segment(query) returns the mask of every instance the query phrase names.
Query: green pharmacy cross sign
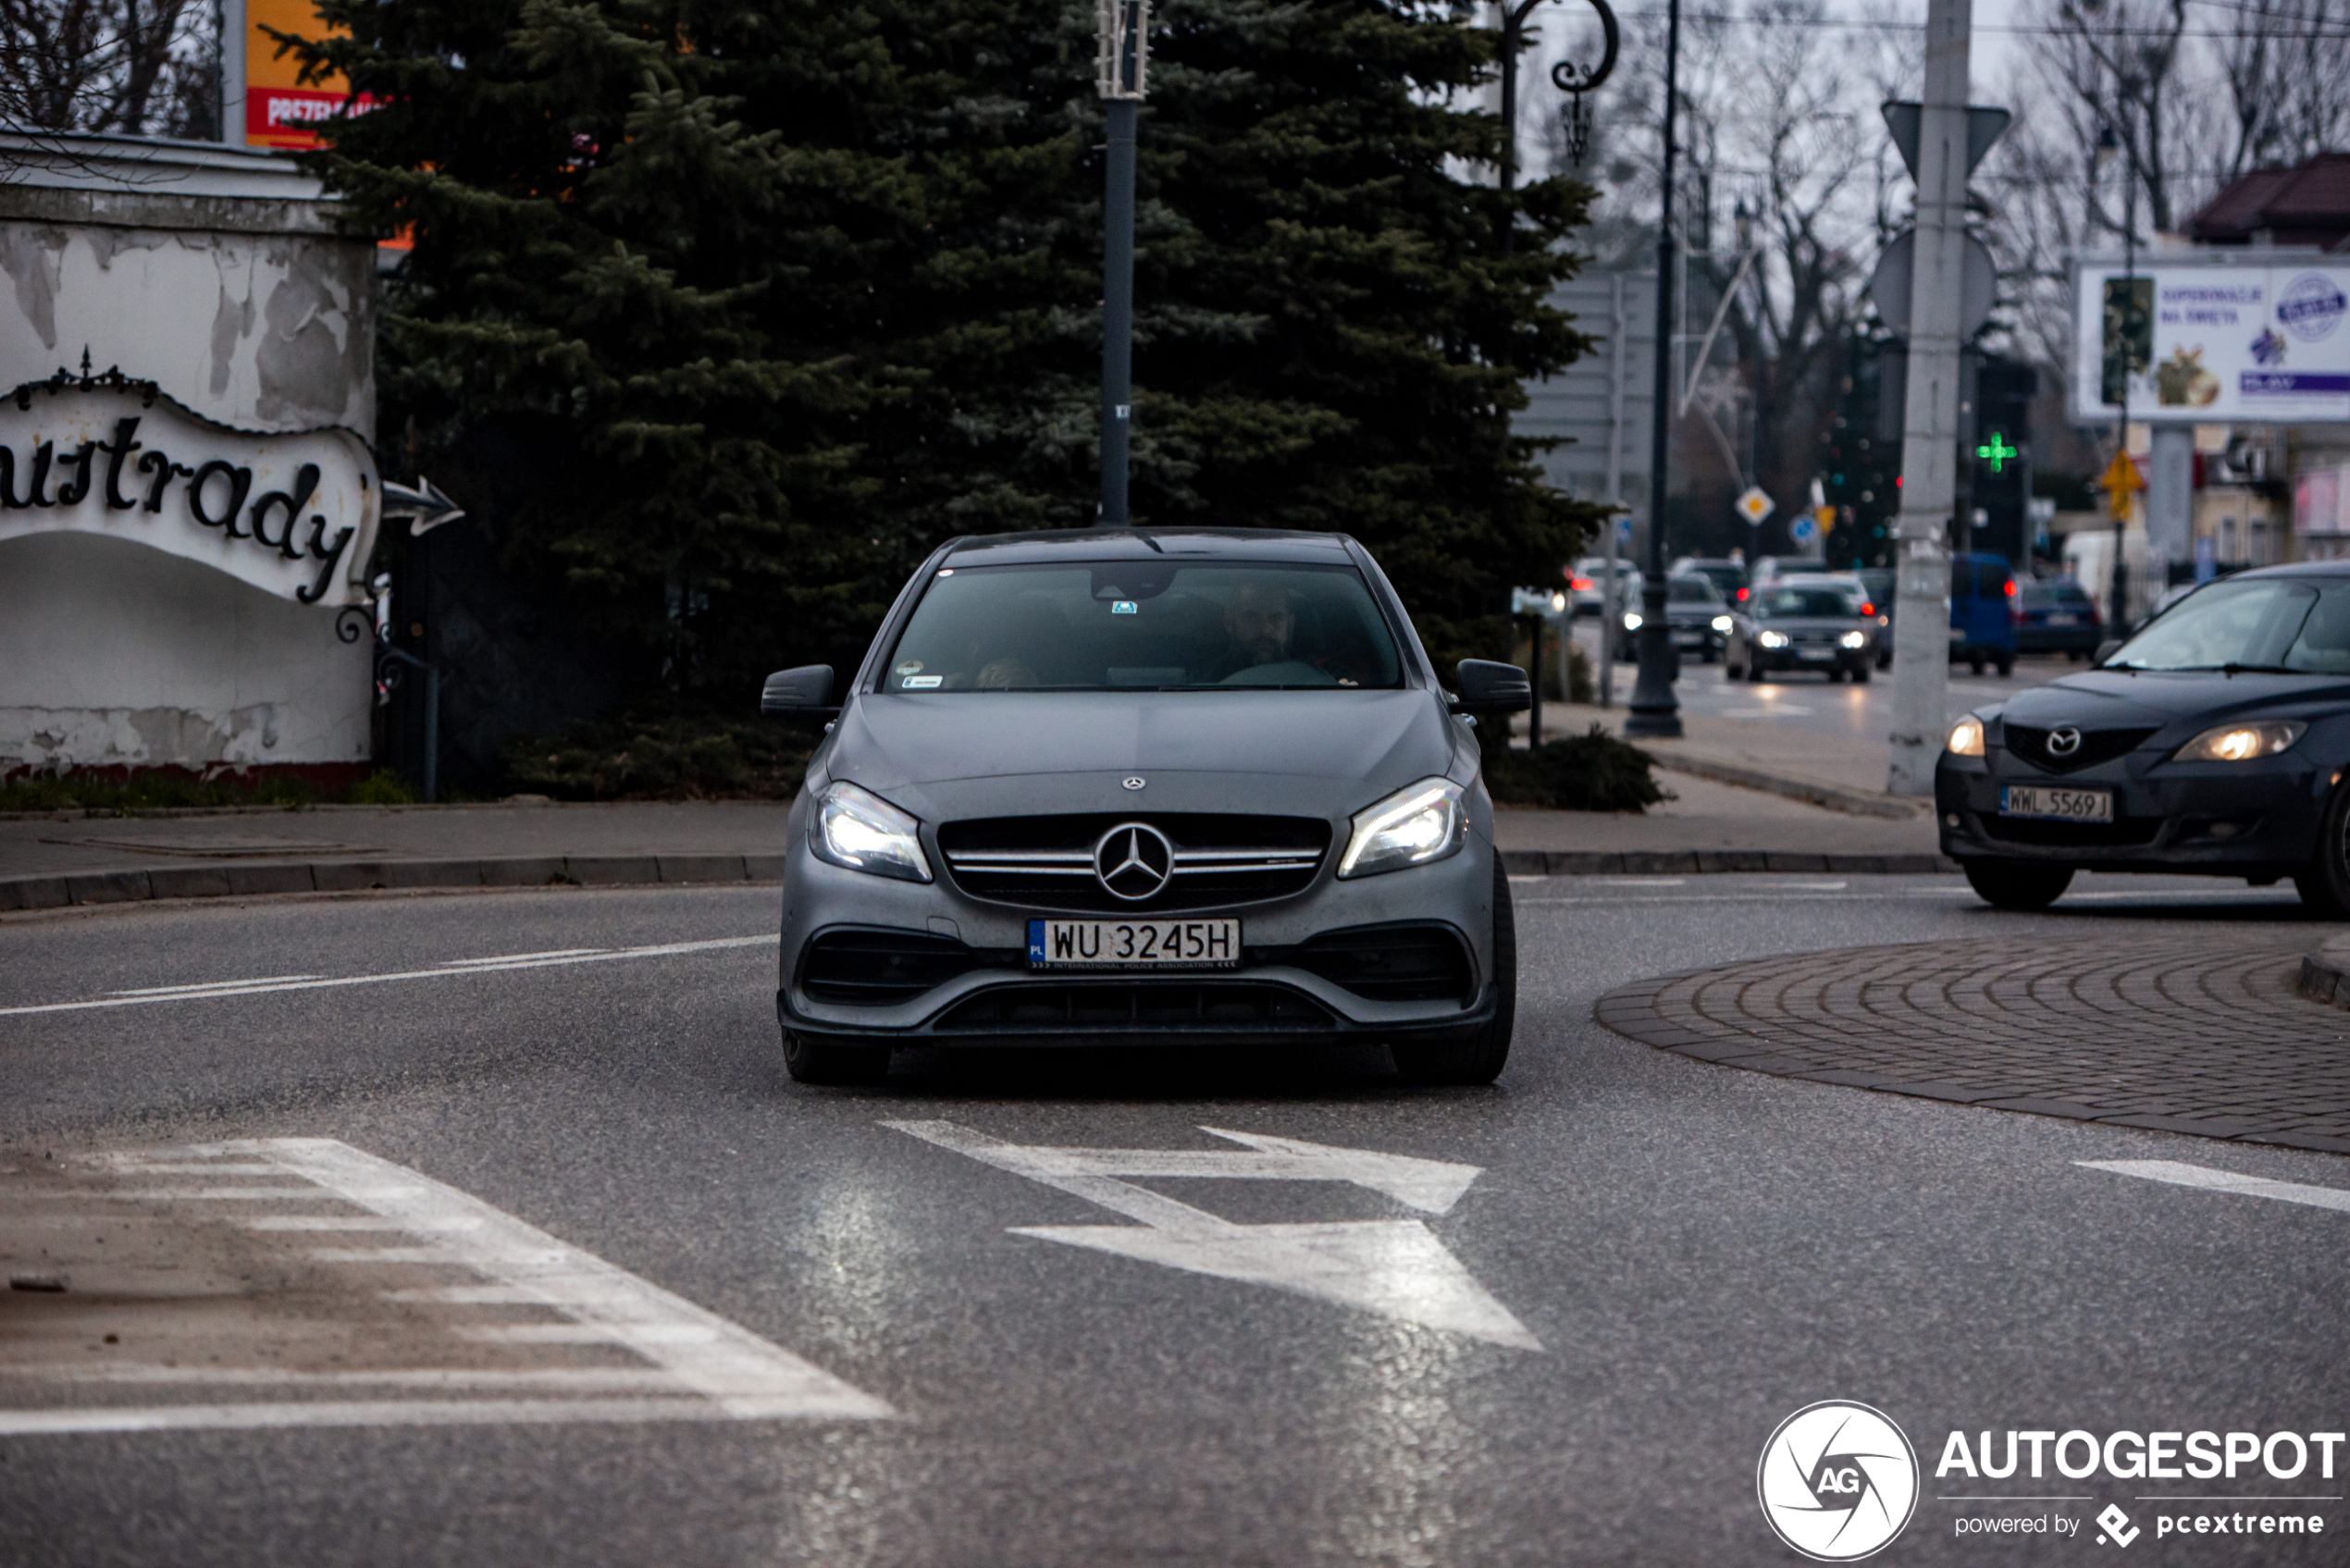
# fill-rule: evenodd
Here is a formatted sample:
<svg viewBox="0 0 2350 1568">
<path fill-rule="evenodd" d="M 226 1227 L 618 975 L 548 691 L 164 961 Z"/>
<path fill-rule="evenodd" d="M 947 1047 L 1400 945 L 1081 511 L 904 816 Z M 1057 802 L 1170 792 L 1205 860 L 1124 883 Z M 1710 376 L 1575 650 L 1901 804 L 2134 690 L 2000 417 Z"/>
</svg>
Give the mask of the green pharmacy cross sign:
<svg viewBox="0 0 2350 1568">
<path fill-rule="evenodd" d="M 1988 462 L 1994 475 L 2002 474 L 2006 462 L 2020 455 L 2020 449 L 2008 443 L 2003 434 L 1994 431 L 1988 443 L 1979 445 L 1975 450 L 1976 458 Z"/>
</svg>

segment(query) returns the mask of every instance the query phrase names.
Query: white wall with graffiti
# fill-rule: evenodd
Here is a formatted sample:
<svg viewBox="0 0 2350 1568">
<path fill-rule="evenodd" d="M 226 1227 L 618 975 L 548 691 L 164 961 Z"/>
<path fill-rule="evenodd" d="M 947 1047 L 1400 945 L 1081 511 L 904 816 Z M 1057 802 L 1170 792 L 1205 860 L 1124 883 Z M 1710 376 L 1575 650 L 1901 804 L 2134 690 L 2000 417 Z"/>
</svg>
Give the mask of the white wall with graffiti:
<svg viewBox="0 0 2350 1568">
<path fill-rule="evenodd" d="M 56 149 L 3 149 L 16 163 L 0 192 L 0 773 L 173 766 L 204 773 L 267 768 L 339 774 L 365 770 L 370 757 L 371 646 L 342 609 L 361 604 L 382 500 L 372 454 L 374 246 L 339 234 L 315 184 L 280 157 L 208 146 L 74 137 Z"/>
</svg>

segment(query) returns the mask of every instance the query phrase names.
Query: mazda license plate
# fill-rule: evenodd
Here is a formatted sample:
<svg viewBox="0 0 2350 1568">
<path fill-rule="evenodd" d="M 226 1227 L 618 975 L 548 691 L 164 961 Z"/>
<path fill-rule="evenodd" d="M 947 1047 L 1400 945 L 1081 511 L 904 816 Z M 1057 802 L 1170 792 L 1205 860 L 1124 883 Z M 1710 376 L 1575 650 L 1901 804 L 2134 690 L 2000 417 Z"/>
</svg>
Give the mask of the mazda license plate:
<svg viewBox="0 0 2350 1568">
<path fill-rule="evenodd" d="M 2005 816 L 2085 822 L 2112 822 L 2114 799 L 2110 791 L 2011 785 L 2000 788 L 1999 814 Z"/>
<path fill-rule="evenodd" d="M 1227 969 L 1238 966 L 1241 953 L 1241 922 L 1235 919 L 1181 920 L 1067 920 L 1032 919 L 1028 923 L 1029 965 L 1033 969 Z"/>
</svg>

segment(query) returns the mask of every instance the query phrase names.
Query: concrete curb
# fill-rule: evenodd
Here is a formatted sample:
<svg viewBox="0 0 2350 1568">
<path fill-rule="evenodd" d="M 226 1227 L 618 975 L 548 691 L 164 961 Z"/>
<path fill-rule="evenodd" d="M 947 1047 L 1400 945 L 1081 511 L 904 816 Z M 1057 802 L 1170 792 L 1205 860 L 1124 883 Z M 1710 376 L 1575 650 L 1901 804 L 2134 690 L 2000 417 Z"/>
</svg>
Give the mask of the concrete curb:
<svg viewBox="0 0 2350 1568">
<path fill-rule="evenodd" d="M 2326 938 L 2303 957 L 2296 983 L 2296 991 L 2307 999 L 2350 1010 L 2350 935 Z"/>
<path fill-rule="evenodd" d="M 553 885 L 668 885 L 781 883 L 784 855 L 557 856 L 455 859 L 330 860 L 295 863 L 212 864 L 0 879 L 0 912 L 166 899 L 401 889 L 517 888 Z"/>
<path fill-rule="evenodd" d="M 1504 872 L 1516 876 L 1660 875 L 1737 873 L 1932 874 L 1958 871 L 1957 862 L 1934 853 L 1857 854 L 1745 850 L 1684 850 L 1676 851 L 1579 852 L 1568 851 L 1502 851 Z"/>
<path fill-rule="evenodd" d="M 1754 768 L 1664 749 L 1651 743 L 1642 746 L 1659 768 L 1771 794 L 1848 813 L 1898 821 L 1913 821 L 1932 803 L 1915 802 L 1769 772 Z"/>
</svg>

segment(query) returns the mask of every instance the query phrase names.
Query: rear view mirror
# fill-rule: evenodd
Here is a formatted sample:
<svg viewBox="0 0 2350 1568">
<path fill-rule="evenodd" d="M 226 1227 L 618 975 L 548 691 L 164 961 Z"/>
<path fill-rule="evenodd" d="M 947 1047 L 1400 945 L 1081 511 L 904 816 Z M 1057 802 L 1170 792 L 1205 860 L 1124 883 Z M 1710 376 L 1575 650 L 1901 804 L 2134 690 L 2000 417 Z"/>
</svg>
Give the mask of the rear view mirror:
<svg viewBox="0 0 2350 1568">
<path fill-rule="evenodd" d="M 1526 673 L 1511 663 L 1465 659 L 1455 666 L 1459 696 L 1451 705 L 1453 711 L 1487 711 L 1514 712 L 1528 710 L 1532 706 L 1532 689 Z"/>
<path fill-rule="evenodd" d="M 829 719 L 838 714 L 838 708 L 830 705 L 834 677 L 832 666 L 819 665 L 785 670 L 767 676 L 760 703 L 762 716 L 822 718 Z"/>
</svg>

